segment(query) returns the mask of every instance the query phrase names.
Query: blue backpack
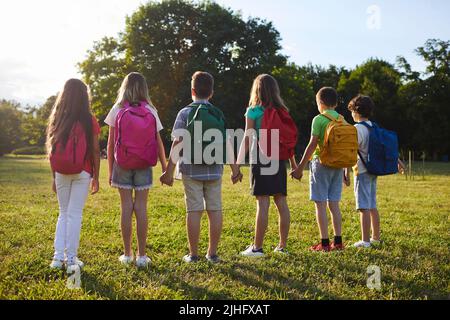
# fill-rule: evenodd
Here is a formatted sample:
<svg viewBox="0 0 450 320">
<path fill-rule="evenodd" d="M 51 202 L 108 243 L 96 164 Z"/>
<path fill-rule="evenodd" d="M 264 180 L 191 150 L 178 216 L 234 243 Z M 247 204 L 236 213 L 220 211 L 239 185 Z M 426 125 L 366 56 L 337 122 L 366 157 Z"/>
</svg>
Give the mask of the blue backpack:
<svg viewBox="0 0 450 320">
<path fill-rule="evenodd" d="M 398 173 L 398 161 L 399 157 L 398 144 L 398 138 L 396 133 L 379 127 L 376 123 L 372 123 L 372 126 L 365 122 L 361 122 L 360 124 L 368 128 L 370 133 L 369 138 L 369 149 L 367 162 L 360 154 L 358 155 L 370 174 L 377 176 L 384 176 Z"/>
</svg>

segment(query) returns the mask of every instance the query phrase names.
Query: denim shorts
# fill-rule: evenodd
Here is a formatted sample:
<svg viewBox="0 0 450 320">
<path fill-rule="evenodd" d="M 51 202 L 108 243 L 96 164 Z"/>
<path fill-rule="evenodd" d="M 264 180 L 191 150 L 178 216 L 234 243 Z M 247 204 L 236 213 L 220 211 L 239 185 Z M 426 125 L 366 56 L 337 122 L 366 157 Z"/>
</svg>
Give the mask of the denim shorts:
<svg viewBox="0 0 450 320">
<path fill-rule="evenodd" d="M 321 164 L 319 159 L 313 159 L 310 164 L 310 200 L 316 202 L 324 202 L 328 201 L 333 202 L 337 202 L 341 201 L 342 194 L 344 170 L 342 169 L 337 169 L 326 167 Z"/>
<path fill-rule="evenodd" d="M 377 208 L 376 194 L 377 190 L 377 177 L 367 173 L 363 173 L 356 176 L 354 185 L 356 185 L 354 189 L 356 201 L 356 210 L 369 210 Z"/>
<path fill-rule="evenodd" d="M 152 167 L 146 169 L 138 170 L 126 170 L 122 168 L 114 162 L 113 168 L 112 181 L 112 186 L 119 189 L 131 190 L 135 190 L 139 191 L 151 189 L 153 182 Z"/>
</svg>

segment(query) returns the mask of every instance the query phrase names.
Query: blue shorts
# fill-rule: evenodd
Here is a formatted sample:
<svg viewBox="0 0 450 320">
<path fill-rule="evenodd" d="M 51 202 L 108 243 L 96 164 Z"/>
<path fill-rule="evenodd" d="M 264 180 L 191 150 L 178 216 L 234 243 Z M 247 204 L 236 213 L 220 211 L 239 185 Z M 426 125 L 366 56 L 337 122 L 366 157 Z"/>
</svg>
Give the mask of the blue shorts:
<svg viewBox="0 0 450 320">
<path fill-rule="evenodd" d="M 377 190 L 377 177 L 367 173 L 363 173 L 356 176 L 355 181 L 355 187 L 356 209 L 359 210 L 369 210 L 377 208 L 376 194 Z"/>
<path fill-rule="evenodd" d="M 151 189 L 152 185 L 153 179 L 151 167 L 146 169 L 138 170 L 127 170 L 123 169 L 116 163 L 114 163 L 113 167 L 112 182 L 112 186 L 119 189 L 131 190 L 135 190 L 139 191 Z"/>
<path fill-rule="evenodd" d="M 316 202 L 337 202 L 341 201 L 342 193 L 344 172 L 343 169 L 337 169 L 326 167 L 321 164 L 319 159 L 313 159 L 310 164 L 310 200 Z"/>
</svg>

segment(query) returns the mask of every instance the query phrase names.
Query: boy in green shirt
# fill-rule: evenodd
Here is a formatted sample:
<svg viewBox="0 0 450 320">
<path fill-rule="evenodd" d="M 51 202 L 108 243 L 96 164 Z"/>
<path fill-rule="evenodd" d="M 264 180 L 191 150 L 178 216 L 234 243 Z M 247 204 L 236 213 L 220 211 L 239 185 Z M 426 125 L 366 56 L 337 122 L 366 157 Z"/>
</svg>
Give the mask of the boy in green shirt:
<svg viewBox="0 0 450 320">
<path fill-rule="evenodd" d="M 344 177 L 344 170 L 327 167 L 321 164 L 320 159 L 320 151 L 323 146 L 324 137 L 328 124 L 332 121 L 323 115 L 325 114 L 338 120 L 339 114 L 334 110 L 337 106 L 338 98 L 337 92 L 334 88 L 324 87 L 317 94 L 316 99 L 320 115 L 314 118 L 312 126 L 311 140 L 297 169 L 291 173 L 292 177 L 299 180 L 303 177 L 303 171 L 312 157 L 310 168 L 311 172 L 310 177 L 310 185 L 311 201 L 315 202 L 317 221 L 319 228 L 322 241 L 310 249 L 314 251 L 321 251 L 342 250 L 343 248 L 341 229 L 342 222 L 340 206 L 342 191 L 342 184 Z M 333 226 L 335 235 L 334 242 L 330 244 L 328 232 L 327 205 L 331 212 L 333 220 Z M 345 181 L 348 186 L 350 181 Z"/>
</svg>

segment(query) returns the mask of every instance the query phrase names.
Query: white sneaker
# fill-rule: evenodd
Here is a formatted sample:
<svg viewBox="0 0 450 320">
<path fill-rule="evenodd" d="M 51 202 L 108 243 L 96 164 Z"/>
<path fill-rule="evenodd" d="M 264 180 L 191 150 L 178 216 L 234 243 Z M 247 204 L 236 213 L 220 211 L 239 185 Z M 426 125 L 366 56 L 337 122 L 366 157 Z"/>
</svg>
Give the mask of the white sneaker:
<svg viewBox="0 0 450 320">
<path fill-rule="evenodd" d="M 121 264 L 125 265 L 129 265 L 133 263 L 134 261 L 134 257 L 132 256 L 127 256 L 123 255 L 119 257 L 119 260 Z"/>
<path fill-rule="evenodd" d="M 78 266 L 80 269 L 84 268 L 84 263 L 76 257 L 74 257 L 74 258 L 67 261 L 67 268 L 74 266 Z"/>
<path fill-rule="evenodd" d="M 51 270 L 52 269 L 63 270 L 64 266 L 64 261 L 55 259 L 53 259 L 50 265 Z"/>
<path fill-rule="evenodd" d="M 356 248 L 369 248 L 371 247 L 371 243 L 370 242 L 360 241 L 356 243 L 353 246 Z"/>
<path fill-rule="evenodd" d="M 151 259 L 149 257 L 145 256 L 143 257 L 138 257 L 136 260 L 136 266 L 139 268 L 148 268 L 151 263 Z"/>
<path fill-rule="evenodd" d="M 260 258 L 265 256 L 264 252 L 262 248 L 258 250 L 255 250 L 254 245 L 250 245 L 245 251 L 241 252 L 241 255 L 247 257 Z"/>
</svg>

